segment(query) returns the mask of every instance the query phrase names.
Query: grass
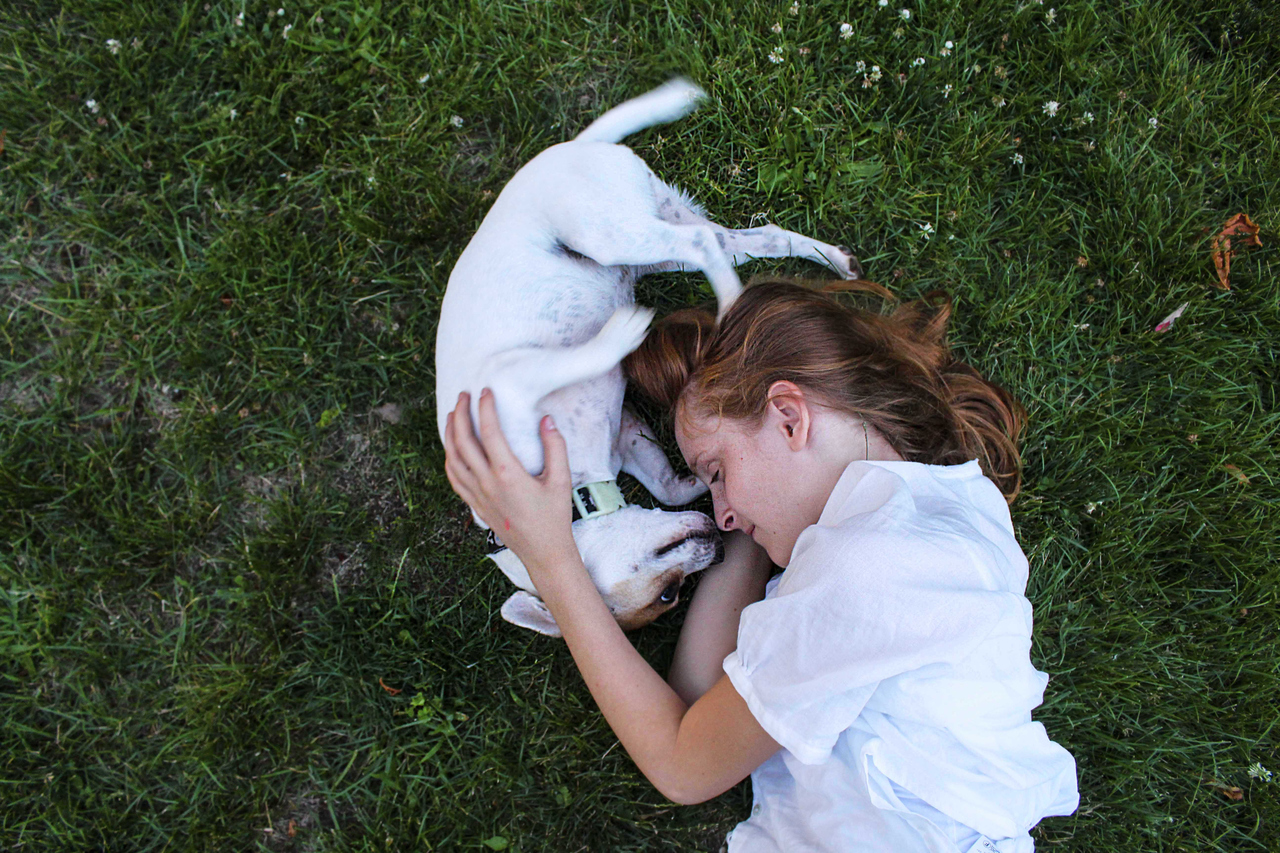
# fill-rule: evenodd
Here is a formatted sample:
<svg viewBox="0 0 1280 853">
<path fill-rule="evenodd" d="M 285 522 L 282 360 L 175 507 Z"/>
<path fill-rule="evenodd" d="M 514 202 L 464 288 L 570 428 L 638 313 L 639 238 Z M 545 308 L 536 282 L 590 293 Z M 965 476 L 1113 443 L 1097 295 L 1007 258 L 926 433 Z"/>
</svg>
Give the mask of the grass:
<svg viewBox="0 0 1280 853">
<path fill-rule="evenodd" d="M 712 101 L 692 117 L 630 140 L 661 176 L 689 189 L 725 225 L 766 220 L 855 248 L 869 274 L 909 297 L 942 287 L 956 296 L 955 347 L 1029 406 L 1025 488 L 1013 516 L 1032 565 L 1033 661 L 1053 677 L 1036 717 L 1079 761 L 1081 808 L 1034 831 L 1041 850 L 1266 851 L 1280 848 L 1278 771 L 1277 448 L 1280 330 L 1276 216 L 1280 206 L 1280 29 L 1264 0 L 1064 0 L 1057 6 L 978 0 L 788 4 L 555 2 L 361 3 L 154 2 L 9 0 L 0 11 L 0 524 L 0 847 L 9 850 L 712 850 L 750 807 L 748 783 L 696 808 L 670 805 L 639 775 L 595 709 L 561 643 L 510 628 L 495 613 L 510 589 L 445 481 L 433 414 L 432 338 L 450 267 L 503 184 L 537 150 L 571 136 L 607 107 L 682 72 L 706 86 Z M 1209 243 L 1227 218 L 1243 210 L 1261 225 L 1263 247 L 1236 255 L 1229 292 L 1216 288 Z M 644 281 L 639 299 L 665 311 L 708 295 L 696 275 L 662 275 Z M 644 655 L 665 669 L 684 608 L 632 636 Z M 1151 329 L 1184 301 L 1187 311 L 1166 334 Z M 879 66 L 884 78 L 865 88 L 856 62 Z M 750 271 L 811 272 L 803 263 L 759 264 Z M 374 411 L 392 402 L 401 409 L 395 424 Z"/>
</svg>

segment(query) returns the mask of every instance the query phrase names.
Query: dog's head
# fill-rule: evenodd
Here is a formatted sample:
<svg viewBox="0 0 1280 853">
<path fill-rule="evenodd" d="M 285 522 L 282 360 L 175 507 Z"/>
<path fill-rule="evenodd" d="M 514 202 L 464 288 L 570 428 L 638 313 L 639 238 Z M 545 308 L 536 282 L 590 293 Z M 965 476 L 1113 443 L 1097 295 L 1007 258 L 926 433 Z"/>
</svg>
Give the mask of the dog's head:
<svg viewBox="0 0 1280 853">
<path fill-rule="evenodd" d="M 723 547 L 714 521 L 701 512 L 669 512 L 629 505 L 609 514 L 575 521 L 572 528 L 575 541 L 591 578 L 620 626 L 627 631 L 647 624 L 676 605 L 683 578 L 723 558 Z M 521 589 L 505 602 L 500 612 L 508 622 L 551 636 L 562 636 L 557 624 L 539 596 L 521 560 L 508 549 L 489 555 L 511 581 Z"/>
</svg>

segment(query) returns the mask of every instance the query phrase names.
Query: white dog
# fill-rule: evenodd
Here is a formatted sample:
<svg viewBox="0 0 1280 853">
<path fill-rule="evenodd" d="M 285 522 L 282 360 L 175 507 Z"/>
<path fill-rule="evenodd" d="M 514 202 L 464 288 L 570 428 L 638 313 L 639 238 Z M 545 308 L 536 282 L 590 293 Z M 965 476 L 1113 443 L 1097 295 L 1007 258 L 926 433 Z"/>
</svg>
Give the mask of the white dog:
<svg viewBox="0 0 1280 853">
<path fill-rule="evenodd" d="M 519 461 L 533 474 L 544 467 L 538 421 L 550 413 L 566 442 L 577 514 L 572 531 L 591 577 L 620 625 L 627 630 L 644 625 L 675 605 L 682 579 L 718 559 L 719 539 L 714 522 L 703 513 L 650 510 L 626 504 L 615 481 L 620 469 L 632 475 L 664 505 L 685 505 L 707 490 L 695 477 L 677 477 L 647 426 L 622 408 L 625 381 L 618 363 L 644 338 L 653 313 L 634 304 L 633 285 L 638 277 L 657 270 L 698 269 L 707 276 L 723 313 L 742 289 L 734 267 L 752 257 L 802 256 L 827 265 L 847 279 L 862 275 L 850 251 L 771 226 L 733 231 L 708 221 L 695 201 L 661 181 L 620 139 L 647 127 L 677 119 L 692 111 L 704 93 L 689 81 L 678 79 L 603 114 L 574 140 L 544 150 L 515 174 L 500 194 L 452 271 L 442 307 L 436 342 L 437 411 L 442 439 L 447 415 L 462 391 L 472 392 L 474 422 L 480 389 L 491 388 L 503 431 Z M 490 556 L 520 589 L 501 608 L 507 621 L 556 637 L 560 633 L 519 559 L 507 549 Z"/>
</svg>

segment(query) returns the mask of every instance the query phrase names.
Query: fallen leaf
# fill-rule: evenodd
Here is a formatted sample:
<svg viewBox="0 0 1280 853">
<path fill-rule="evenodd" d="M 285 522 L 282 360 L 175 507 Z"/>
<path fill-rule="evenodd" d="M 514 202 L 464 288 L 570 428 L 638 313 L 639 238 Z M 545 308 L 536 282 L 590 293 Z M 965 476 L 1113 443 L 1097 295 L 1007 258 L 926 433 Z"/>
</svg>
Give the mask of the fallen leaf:
<svg viewBox="0 0 1280 853">
<path fill-rule="evenodd" d="M 295 819 L 290 819 L 288 823 L 287 831 L 288 837 L 292 838 L 296 836 L 297 831 Z"/>
<path fill-rule="evenodd" d="M 402 689 L 398 689 L 392 688 L 386 685 L 381 677 L 379 677 L 379 683 L 382 688 L 392 695 L 397 695 L 403 692 Z"/>
<path fill-rule="evenodd" d="M 1153 328 L 1153 333 L 1162 333 L 1167 332 L 1172 327 L 1174 323 L 1183 313 L 1189 305 L 1189 301 L 1181 305 Z"/>
<path fill-rule="evenodd" d="M 1230 786 L 1209 777 L 1204 777 L 1203 782 L 1209 787 L 1231 800 L 1237 802 L 1243 800 L 1244 796 L 1243 790 L 1240 787 Z"/>
<path fill-rule="evenodd" d="M 234 300 L 230 293 L 225 293 L 220 296 L 220 301 L 225 307 L 229 307 L 233 304 Z"/>
<path fill-rule="evenodd" d="M 1250 482 L 1248 478 L 1237 466 L 1230 464 L 1225 464 L 1222 468 L 1235 476 L 1241 483 L 1246 485 Z"/>
<path fill-rule="evenodd" d="M 1213 260 L 1221 289 L 1230 290 L 1229 280 L 1231 260 L 1234 254 L 1230 237 L 1234 235 L 1245 235 L 1244 245 L 1262 247 L 1258 236 L 1259 227 L 1244 213 L 1240 213 L 1225 222 L 1222 232 L 1213 241 Z"/>
</svg>

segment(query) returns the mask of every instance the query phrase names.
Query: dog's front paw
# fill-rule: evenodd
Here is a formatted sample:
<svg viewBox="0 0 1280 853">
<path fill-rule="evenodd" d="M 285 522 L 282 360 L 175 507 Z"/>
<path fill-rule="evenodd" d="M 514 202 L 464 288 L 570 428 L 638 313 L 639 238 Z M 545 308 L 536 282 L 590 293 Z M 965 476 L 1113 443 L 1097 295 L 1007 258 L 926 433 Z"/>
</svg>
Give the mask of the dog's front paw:
<svg viewBox="0 0 1280 853">
<path fill-rule="evenodd" d="M 644 339 L 655 314 L 652 309 L 634 305 L 627 305 L 618 308 L 602 328 L 597 337 L 600 342 L 614 351 L 619 361 L 639 346 Z"/>
<path fill-rule="evenodd" d="M 862 279 L 864 275 L 860 263 L 849 248 L 844 246 L 836 246 L 838 256 L 831 259 L 839 272 L 846 280 Z"/>
</svg>

